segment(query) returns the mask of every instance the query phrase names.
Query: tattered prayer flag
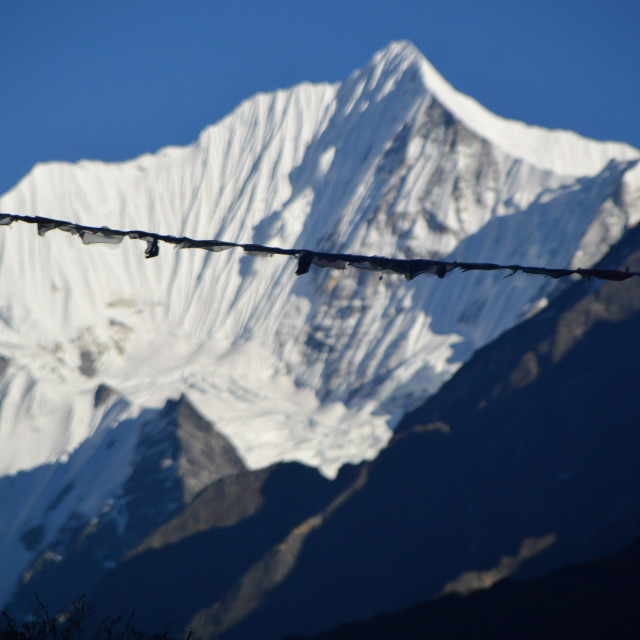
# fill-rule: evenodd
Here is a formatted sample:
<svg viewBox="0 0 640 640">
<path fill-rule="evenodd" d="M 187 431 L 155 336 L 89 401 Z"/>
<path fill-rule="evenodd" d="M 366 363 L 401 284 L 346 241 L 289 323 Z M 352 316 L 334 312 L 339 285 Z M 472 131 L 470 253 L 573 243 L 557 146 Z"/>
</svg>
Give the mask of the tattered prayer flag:
<svg viewBox="0 0 640 640">
<path fill-rule="evenodd" d="M 238 248 L 253 256 L 266 256 L 281 255 L 297 258 L 296 276 L 304 275 L 310 271 L 311 266 L 344 270 L 347 266 L 376 272 L 402 275 L 409 281 L 420 275 L 433 275 L 442 279 L 451 271 L 486 271 L 505 270 L 510 271 L 507 277 L 519 272 L 531 275 L 559 278 L 575 275 L 588 279 L 593 278 L 611 281 L 623 281 L 640 274 L 636 272 L 607 269 L 563 269 L 513 264 L 509 265 L 420 259 L 403 259 L 374 256 L 320 252 L 303 249 L 290 249 L 253 244 L 245 244 L 215 240 L 196 240 L 186 237 L 177 237 L 136 230 L 125 231 L 101 227 L 92 227 L 55 219 L 32 216 L 24 216 L 0 213 L 0 225 L 9 225 L 15 222 L 37 224 L 38 235 L 42 236 L 54 229 L 80 236 L 84 244 L 120 244 L 124 237 L 146 241 L 145 258 L 152 258 L 159 255 L 159 242 L 170 244 L 182 249 L 202 249 L 215 252 Z"/>
</svg>

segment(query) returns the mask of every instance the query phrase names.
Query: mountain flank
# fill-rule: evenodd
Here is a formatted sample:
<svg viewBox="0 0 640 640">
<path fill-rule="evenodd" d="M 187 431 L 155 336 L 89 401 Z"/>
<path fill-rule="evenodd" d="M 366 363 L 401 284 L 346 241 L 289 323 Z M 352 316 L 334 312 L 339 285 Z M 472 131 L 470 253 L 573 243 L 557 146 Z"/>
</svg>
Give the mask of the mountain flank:
<svg viewBox="0 0 640 640">
<path fill-rule="evenodd" d="M 629 546 L 615 554 L 593 562 L 567 567 L 528 581 L 505 580 L 488 589 L 469 596 L 450 595 L 392 614 L 379 616 L 370 620 L 346 625 L 335 630 L 313 636 L 313 640 L 416 640 L 427 638 L 442 640 L 522 639 L 579 640 L 607 638 L 618 640 L 633 640 L 640 625 L 640 613 L 636 604 L 640 601 L 640 543 L 637 539 Z M 291 636 L 286 640 L 305 640 L 305 636 Z"/>
<path fill-rule="evenodd" d="M 640 533 L 640 435 L 634 404 L 640 345 L 640 286 L 633 281 L 610 283 L 580 281 L 567 287 L 547 308 L 483 348 L 429 401 L 401 421 L 397 434 L 374 461 L 344 468 L 333 482 L 299 463 L 283 463 L 258 471 L 243 470 L 218 479 L 202 489 L 186 507 L 152 531 L 100 578 L 89 599 L 122 611 L 135 609 L 139 625 L 153 630 L 171 621 L 174 630 L 192 626 L 203 638 L 279 638 L 293 634 L 311 634 L 437 598 L 426 610 L 436 628 L 447 632 L 446 619 L 488 600 L 489 609 L 510 603 L 526 616 L 528 605 L 520 598 L 533 584 L 562 590 L 566 580 L 575 585 L 575 573 L 545 575 L 569 565 L 592 563 L 629 545 Z M 618 590 L 604 596 L 621 565 L 615 561 L 593 596 L 590 577 L 574 601 L 558 599 L 539 624 L 551 624 L 557 611 L 560 627 L 585 603 L 602 598 L 607 607 L 621 607 L 620 623 L 634 619 L 626 604 L 637 588 L 621 572 Z M 598 265 L 602 268 L 640 268 L 640 228 L 634 228 Z M 607 616 L 588 618 L 600 630 Z M 513 583 L 504 578 L 544 582 Z M 492 586 L 487 595 L 471 595 Z M 637 544 L 628 551 L 633 559 Z"/>
<path fill-rule="evenodd" d="M 250 638 L 260 630 L 261 638 L 278 638 L 294 631 L 319 631 L 352 620 L 394 610 L 432 598 L 454 585 L 462 592 L 489 585 L 510 573 L 520 578 L 536 577 L 565 565 L 588 562 L 616 552 L 635 539 L 640 531 L 640 441 L 634 391 L 640 359 L 640 285 L 587 282 L 570 286 L 543 311 L 480 350 L 431 400 L 404 419 L 390 444 L 368 467 L 366 483 L 309 536 L 290 575 L 264 599 L 264 604 L 229 632 L 229 638 Z M 640 267 L 640 228 L 633 229 L 602 262 L 602 267 Z"/>
</svg>

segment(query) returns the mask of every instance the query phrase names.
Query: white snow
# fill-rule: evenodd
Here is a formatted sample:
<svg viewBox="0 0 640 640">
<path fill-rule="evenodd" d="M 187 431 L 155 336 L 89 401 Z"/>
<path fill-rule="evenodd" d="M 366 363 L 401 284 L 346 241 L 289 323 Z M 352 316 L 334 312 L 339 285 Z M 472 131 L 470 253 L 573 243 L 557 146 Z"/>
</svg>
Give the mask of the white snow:
<svg viewBox="0 0 640 640">
<path fill-rule="evenodd" d="M 379 281 L 357 273 L 311 275 L 299 280 L 292 276 L 293 264 L 282 258 L 251 258 L 234 251 L 218 254 L 162 248 L 159 258 L 145 261 L 141 243 L 127 240 L 114 247 L 80 245 L 77 239 L 53 230 L 41 241 L 31 228 L 14 225 L 0 233 L 0 303 L 2 352 L 13 359 L 2 410 L 0 472 L 16 472 L 56 458 L 85 439 L 89 400 L 97 382 L 106 381 L 139 404 L 162 405 L 167 397 L 187 391 L 202 410 L 232 438 L 252 467 L 295 456 L 333 475 L 340 463 L 372 456 L 388 437 L 388 418 L 407 407 L 407 387 L 424 397 L 460 366 L 451 349 L 462 340 L 456 318 L 465 315 L 464 281 L 474 281 L 474 300 L 498 294 L 490 276 L 465 277 L 460 283 Z M 119 165 L 94 162 L 41 164 L 0 201 L 2 211 L 59 217 L 94 225 L 145 229 L 186 236 L 398 255 L 454 255 L 470 260 L 516 259 L 542 264 L 589 265 L 624 231 L 627 215 L 611 203 L 565 221 L 566 200 L 580 187 L 573 176 L 597 173 L 611 157 L 625 159 L 639 152 L 623 144 L 613 146 L 500 119 L 448 85 L 411 44 L 394 42 L 342 85 L 302 85 L 286 91 L 256 95 L 216 125 L 207 128 L 192 147 L 165 149 Z M 452 150 L 442 131 L 427 132 L 434 105 L 442 104 L 479 135 Z M 526 282 L 519 304 L 511 304 L 502 319 L 483 322 L 471 350 L 514 323 L 542 283 Z M 333 402 L 345 419 L 335 430 L 333 448 L 314 416 Z M 522 234 L 534 234 L 536 214 L 527 211 L 533 204 L 559 213 L 539 222 L 541 236 L 522 250 Z M 489 232 L 495 239 L 472 251 L 462 239 Z M 496 218 L 513 216 L 513 231 L 505 244 Z M 450 331 L 429 326 L 449 306 Z M 363 440 L 346 447 L 344 429 L 362 431 Z M 90 378 L 77 373 L 83 362 L 96 372 Z M 376 413 L 361 413 L 373 401 Z"/>
<path fill-rule="evenodd" d="M 159 258 L 143 260 L 143 243 L 127 240 L 115 246 L 82 246 L 78 239 L 56 231 L 37 239 L 32 228 L 13 224 L 0 233 L 0 347 L 11 360 L 2 407 L 0 473 L 10 473 L 53 460 L 85 439 L 91 394 L 97 383 L 105 380 L 136 403 L 157 406 L 183 391 L 234 440 L 251 467 L 295 457 L 333 474 L 342 462 L 370 457 L 388 439 L 390 419 L 433 390 L 460 365 L 453 346 L 469 340 L 462 328 L 482 300 L 500 294 L 491 275 L 409 283 L 391 277 L 383 281 L 358 273 L 323 273 L 295 279 L 290 260 L 245 257 L 235 250 L 219 253 L 162 249 Z M 40 164 L 0 201 L 2 211 L 60 217 L 92 225 L 144 229 L 192 237 L 413 256 L 455 255 L 470 260 L 509 259 L 562 266 L 590 263 L 622 234 L 629 216 L 610 201 L 594 207 L 574 177 L 597 173 L 612 156 L 619 160 L 639 154 L 627 145 L 612 145 L 503 120 L 453 89 L 409 42 L 392 43 L 341 85 L 304 85 L 251 98 L 217 124 L 207 128 L 193 146 L 167 149 L 119 165 L 94 162 Z M 514 280 L 508 286 L 522 294 L 497 317 L 477 322 L 465 355 L 515 322 L 547 283 Z M 452 147 L 446 129 L 431 125 L 438 105 L 443 105 L 473 132 Z M 340 426 L 316 419 L 330 405 L 342 417 Z M 569 222 L 564 209 L 573 196 L 577 209 Z M 450 329 L 432 326 L 445 316 Z"/>
<path fill-rule="evenodd" d="M 0 478 L 0 503 L 2 507 L 0 521 L 0 565 L 2 569 L 0 576 L 0 602 L 6 602 L 18 578 L 33 554 L 20 539 L 24 533 L 36 527 L 42 527 L 42 540 L 38 548 L 44 548 L 73 514 L 82 514 L 89 518 L 108 508 L 110 499 L 116 494 L 131 470 L 132 458 L 138 432 L 135 419 L 140 411 L 118 396 L 114 396 L 92 413 L 87 424 L 89 437 L 61 464 L 44 465 L 30 472 Z"/>
<path fill-rule="evenodd" d="M 161 247 L 159 257 L 144 260 L 145 243 L 126 239 L 118 245 L 91 244 L 54 229 L 41 239 L 31 225 L 17 224 L 0 228 L 0 352 L 8 361 L 0 382 L 0 534 L 12 562 L 0 587 L 1 602 L 29 556 L 16 536 L 45 519 L 43 505 L 71 477 L 86 488 L 68 503 L 92 518 L 117 494 L 136 436 L 135 420 L 126 423 L 131 431 L 112 460 L 100 447 L 105 432 L 146 407 L 159 407 L 182 393 L 234 443 L 249 466 L 261 467 L 279 460 L 301 460 L 333 476 L 341 464 L 372 458 L 386 444 L 396 420 L 438 388 L 473 352 L 534 310 L 553 293 L 556 282 L 531 277 L 484 273 L 452 274 L 444 280 L 422 277 L 412 281 L 358 271 L 313 270 L 297 279 L 295 262 L 281 257 L 251 257 L 235 249 L 217 253 Z M 453 89 L 411 44 L 394 42 L 341 84 L 304 85 L 251 98 L 185 148 L 170 147 L 124 163 L 79 162 L 38 164 L 15 188 L 0 198 L 1 212 L 60 218 L 89 225 L 322 250 L 410 257 L 439 257 L 563 267 L 591 265 L 640 215 L 640 180 L 637 166 L 625 175 L 623 161 L 640 158 L 640 152 L 624 144 L 591 141 L 570 132 L 551 131 L 501 119 Z M 106 383 L 125 397 L 130 411 L 103 419 L 94 412 L 93 397 L 99 383 Z M 82 447 L 101 452 L 100 465 L 77 466 Z M 37 467 L 59 460 L 54 484 Z M 63 520 L 47 516 L 50 536 Z"/>
<path fill-rule="evenodd" d="M 405 56 L 409 62 L 417 59 L 426 86 L 444 106 L 476 133 L 511 155 L 522 159 L 540 168 L 561 174 L 574 176 L 589 175 L 600 171 L 611 157 L 623 160 L 638 158 L 638 150 L 626 144 L 617 142 L 598 142 L 565 130 L 551 130 L 496 116 L 472 98 L 457 91 L 450 85 L 410 42 L 403 41 L 393 43 L 386 49 L 378 53 L 374 60 L 382 61 L 386 57 Z"/>
</svg>

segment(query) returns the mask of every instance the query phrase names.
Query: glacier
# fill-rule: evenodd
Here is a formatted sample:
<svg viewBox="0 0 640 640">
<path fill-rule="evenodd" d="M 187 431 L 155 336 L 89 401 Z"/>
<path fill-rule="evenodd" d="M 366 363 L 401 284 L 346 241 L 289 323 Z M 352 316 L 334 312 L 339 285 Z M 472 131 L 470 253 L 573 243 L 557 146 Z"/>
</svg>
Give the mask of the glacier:
<svg viewBox="0 0 640 640">
<path fill-rule="evenodd" d="M 296 262 L 282 257 L 257 258 L 232 250 L 217 253 L 164 248 L 154 260 L 145 260 L 142 243 L 125 239 L 119 246 L 84 246 L 69 234 L 51 233 L 40 239 L 28 224 L 0 227 L 0 530 L 4 539 L 18 540 L 27 528 L 37 526 L 35 495 L 43 505 L 61 491 L 58 483 L 46 488 L 47 465 L 66 465 L 83 446 L 99 451 L 105 433 L 126 422 L 132 429 L 114 459 L 100 457 L 103 481 L 91 500 L 79 497 L 47 530 L 50 539 L 74 510 L 95 518 L 118 493 L 133 464 L 140 417 L 182 394 L 233 443 L 247 467 L 260 468 L 278 461 L 298 460 L 333 478 L 343 464 L 373 458 L 388 441 L 398 420 L 439 388 L 475 351 L 542 306 L 562 285 L 550 279 L 494 273 L 452 273 L 443 280 L 423 276 L 413 281 L 355 271 L 314 270 L 296 279 Z M 164 234 L 337 252 L 527 264 L 554 267 L 590 267 L 640 218 L 640 151 L 622 143 L 593 141 L 568 131 L 553 131 L 499 118 L 449 85 L 410 42 L 393 42 L 340 84 L 304 84 L 249 98 L 223 120 L 205 129 L 193 145 L 169 148 L 122 163 L 41 163 L 0 199 L 0 212 L 61 218 L 88 225 L 153 231 Z M 0 586 L 1 602 L 33 552 L 23 547 L 0 562 L 10 568 Z M 118 391 L 118 409 L 104 415 L 93 400 L 101 384 Z M 91 466 L 61 474 L 82 477 Z M 37 480 L 18 481 L 29 470 Z"/>
</svg>

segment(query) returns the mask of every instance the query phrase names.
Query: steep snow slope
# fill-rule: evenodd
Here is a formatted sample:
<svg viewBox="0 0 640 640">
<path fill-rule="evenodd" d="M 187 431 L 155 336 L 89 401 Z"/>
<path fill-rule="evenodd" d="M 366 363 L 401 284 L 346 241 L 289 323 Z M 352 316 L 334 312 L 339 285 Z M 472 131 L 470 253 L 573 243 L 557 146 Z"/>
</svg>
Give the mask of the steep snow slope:
<svg viewBox="0 0 640 640">
<path fill-rule="evenodd" d="M 503 283 L 499 275 L 453 276 L 444 282 L 421 279 L 411 283 L 356 273 L 316 273 L 297 279 L 288 260 L 243 258 L 236 252 L 163 251 L 155 260 L 144 261 L 140 244 L 129 240 L 119 247 L 83 247 L 76 239 L 53 232 L 41 241 L 31 229 L 13 225 L 0 233 L 0 349 L 10 360 L 0 418 L 0 473 L 14 472 L 66 455 L 90 434 L 90 400 L 98 382 L 106 382 L 139 406 L 162 406 L 167 398 L 187 390 L 198 408 L 232 438 L 252 468 L 281 459 L 301 459 L 331 474 L 345 461 L 371 457 L 385 443 L 395 417 L 437 388 L 476 348 L 509 327 L 552 290 L 555 284 L 524 276 Z M 196 237 L 403 256 L 459 256 L 469 260 L 513 260 L 559 266 L 592 264 L 635 218 L 621 190 L 622 176 L 638 152 L 627 145 L 589 141 L 567 132 L 551 132 L 498 118 L 451 88 L 409 43 L 393 43 L 341 85 L 307 85 L 253 97 L 187 148 L 168 148 L 119 165 L 94 162 L 40 164 L 0 201 L 0 211 L 60 217 L 89 224 L 144 229 Z"/>
<path fill-rule="evenodd" d="M 116 249 L 83 246 L 74 238 L 52 232 L 42 241 L 31 229 L 13 225 L 0 233 L 0 350 L 11 362 L 4 381 L 1 421 L 0 472 L 8 473 L 55 459 L 72 450 L 90 434 L 90 401 L 97 382 L 106 382 L 140 406 L 160 406 L 186 389 L 199 409 L 232 438 L 251 467 L 281 459 L 298 458 L 333 474 L 341 463 L 373 456 L 389 437 L 388 423 L 441 384 L 478 347 L 511 325 L 554 288 L 554 283 L 519 276 L 504 284 L 498 275 L 453 276 L 444 282 L 423 279 L 410 283 L 355 273 L 315 273 L 297 280 L 288 260 L 243 258 L 236 252 L 163 251 L 159 258 L 144 262 L 140 244 L 129 240 Z M 307 85 L 252 98 L 186 148 L 170 148 L 119 165 L 94 162 L 40 164 L 0 201 L 1 211 L 55 216 L 86 223 L 210 238 L 405 256 L 459 256 L 471 260 L 514 260 L 559 266 L 592 264 L 635 218 L 621 190 L 623 174 L 638 152 L 627 145 L 589 141 L 567 132 L 551 132 L 499 119 L 451 88 L 409 43 L 393 43 L 341 85 Z"/>
</svg>

